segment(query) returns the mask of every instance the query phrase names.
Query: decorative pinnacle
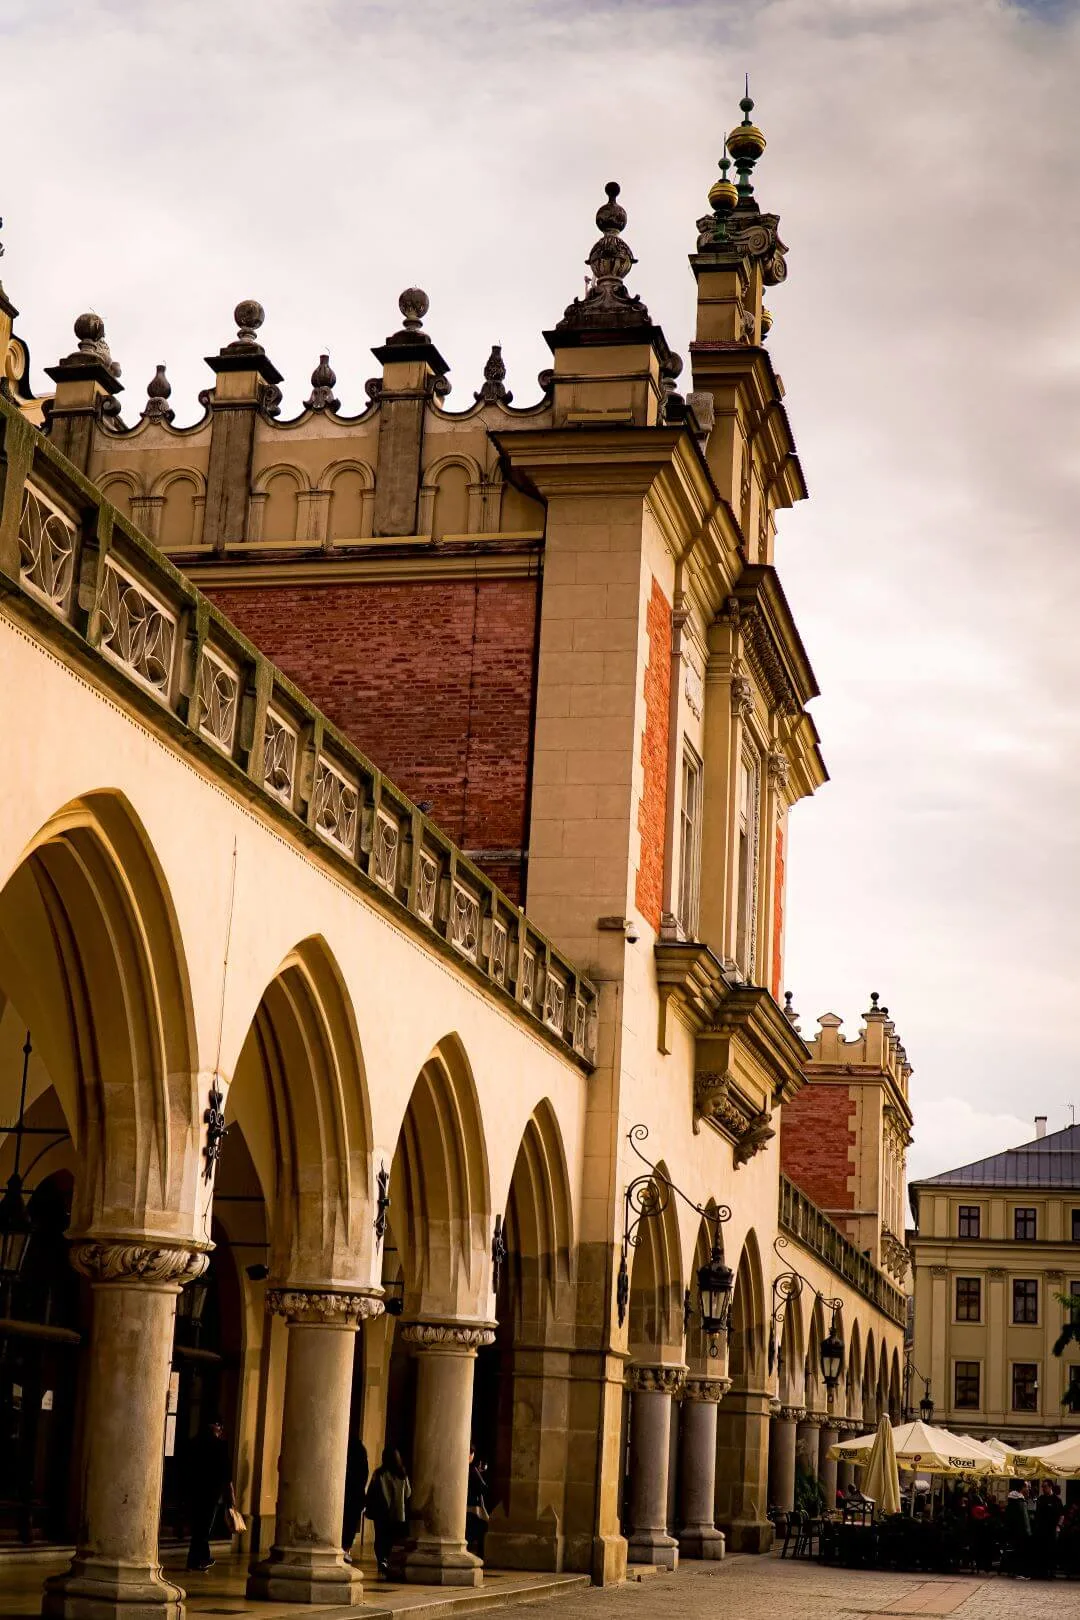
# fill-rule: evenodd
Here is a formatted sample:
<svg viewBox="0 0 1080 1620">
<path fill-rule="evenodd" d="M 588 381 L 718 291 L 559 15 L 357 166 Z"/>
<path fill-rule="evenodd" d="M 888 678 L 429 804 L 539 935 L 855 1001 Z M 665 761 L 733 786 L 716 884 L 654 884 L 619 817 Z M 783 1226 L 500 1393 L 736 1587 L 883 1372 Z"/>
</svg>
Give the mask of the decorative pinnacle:
<svg viewBox="0 0 1080 1620">
<path fill-rule="evenodd" d="M 330 366 L 328 354 L 321 354 L 318 364 L 311 374 L 312 394 L 305 403 L 307 410 L 339 410 L 340 402 L 334 395 L 334 387 L 336 383 L 336 375 Z"/>
<path fill-rule="evenodd" d="M 257 331 L 265 321 L 265 310 L 257 300 L 243 300 L 234 308 L 234 317 L 238 328 L 236 341 L 254 345 L 257 341 Z"/>
<path fill-rule="evenodd" d="M 596 225 L 603 234 L 594 244 L 586 262 L 592 274 L 583 299 L 576 299 L 567 308 L 556 330 L 612 329 L 648 326 L 650 322 L 648 311 L 638 295 L 630 295 L 624 283 L 624 277 L 637 261 L 629 246 L 620 234 L 627 222 L 626 210 L 617 201 L 621 187 L 612 180 L 604 185 L 607 201 L 596 211 Z"/>
<path fill-rule="evenodd" d="M 398 306 L 403 318 L 403 329 L 410 332 L 418 331 L 421 327 L 423 318 L 429 310 L 430 302 L 427 294 L 422 289 L 414 287 L 405 290 L 399 295 Z"/>
<path fill-rule="evenodd" d="M 753 197 L 752 173 L 756 163 L 766 148 L 766 140 L 762 131 L 749 119 L 755 105 L 749 94 L 748 75 L 746 81 L 746 93 L 739 103 L 743 116 L 742 122 L 731 131 L 727 140 L 727 148 L 733 157 L 738 178 L 737 191 L 740 202 Z"/>
<path fill-rule="evenodd" d="M 474 401 L 511 403 L 513 395 L 505 388 L 506 366 L 502 358 L 502 348 L 500 344 L 493 344 L 490 355 L 484 367 L 484 382 L 479 392 L 474 394 Z"/>
<path fill-rule="evenodd" d="M 143 418 L 162 421 L 167 424 L 173 421 L 175 414 L 168 403 L 172 390 L 167 378 L 165 364 L 159 364 L 156 368 L 156 373 L 147 386 L 147 401 L 142 413 Z"/>
<path fill-rule="evenodd" d="M 69 362 L 76 363 L 80 355 L 89 356 L 100 363 L 115 377 L 121 376 L 121 367 L 113 360 L 105 335 L 104 320 L 94 312 L 85 312 L 75 319 L 73 330 L 78 342 L 77 353 L 69 358 Z"/>
</svg>

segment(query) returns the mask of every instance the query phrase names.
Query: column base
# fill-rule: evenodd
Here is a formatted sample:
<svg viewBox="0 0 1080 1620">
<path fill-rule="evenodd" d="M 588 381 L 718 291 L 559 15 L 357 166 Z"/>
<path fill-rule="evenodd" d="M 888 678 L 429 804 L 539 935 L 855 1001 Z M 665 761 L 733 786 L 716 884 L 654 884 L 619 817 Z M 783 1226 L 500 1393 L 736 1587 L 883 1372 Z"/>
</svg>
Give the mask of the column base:
<svg viewBox="0 0 1080 1620">
<path fill-rule="evenodd" d="M 726 1553 L 726 1538 L 723 1532 L 707 1525 L 690 1527 L 681 1531 L 678 1538 L 680 1557 L 701 1560 L 722 1560 Z"/>
<path fill-rule="evenodd" d="M 726 1532 L 727 1546 L 729 1551 L 758 1554 L 767 1553 L 771 1548 L 775 1538 L 774 1527 L 770 1521 L 744 1520 L 733 1520 L 727 1528 Z"/>
<path fill-rule="evenodd" d="M 406 1544 L 403 1554 L 391 1562 L 391 1571 L 407 1584 L 477 1587 L 483 1583 L 483 1561 L 468 1551 L 463 1541 L 426 1538 Z"/>
<path fill-rule="evenodd" d="M 285 1603 L 313 1603 L 339 1606 L 358 1607 L 364 1603 L 363 1581 L 360 1572 L 345 1564 L 341 1552 L 323 1554 L 324 1563 L 310 1553 L 274 1549 L 268 1558 L 252 1565 L 245 1590 L 247 1598 Z"/>
<path fill-rule="evenodd" d="M 650 1564 L 665 1568 L 675 1569 L 678 1565 L 679 1543 L 664 1531 L 643 1531 L 631 1535 L 628 1539 L 628 1562 L 635 1564 Z"/>
<path fill-rule="evenodd" d="M 491 1514 L 484 1542 L 484 1564 L 492 1568 L 538 1571 L 561 1573 L 564 1566 L 564 1545 L 558 1514 L 549 1507 L 537 1519 L 510 1519 L 501 1508 Z"/>
<path fill-rule="evenodd" d="M 185 1592 L 163 1578 L 160 1566 L 121 1564 L 115 1561 L 75 1557 L 69 1572 L 46 1579 L 41 1606 L 42 1615 L 58 1620 L 182 1620 Z"/>
</svg>

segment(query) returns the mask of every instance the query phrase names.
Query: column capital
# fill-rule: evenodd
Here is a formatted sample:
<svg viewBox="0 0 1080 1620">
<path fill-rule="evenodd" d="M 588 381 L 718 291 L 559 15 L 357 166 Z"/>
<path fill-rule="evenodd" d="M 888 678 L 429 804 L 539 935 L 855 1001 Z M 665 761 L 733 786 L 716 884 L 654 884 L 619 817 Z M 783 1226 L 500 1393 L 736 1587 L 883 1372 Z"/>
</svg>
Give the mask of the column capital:
<svg viewBox="0 0 1080 1620">
<path fill-rule="evenodd" d="M 670 1365 L 631 1365 L 626 1368 L 626 1382 L 631 1391 L 664 1393 L 674 1395 L 681 1391 L 686 1379 L 687 1370 L 686 1366 Z"/>
<path fill-rule="evenodd" d="M 806 1417 L 806 1408 L 801 1406 L 781 1405 L 778 1417 L 783 1421 L 798 1423 L 804 1421 Z"/>
<path fill-rule="evenodd" d="M 684 1390 L 685 1400 L 712 1403 L 718 1403 L 731 1387 L 732 1380 L 727 1377 L 706 1378 L 702 1377 L 689 1377 L 686 1382 Z"/>
<path fill-rule="evenodd" d="M 362 1321 L 382 1314 L 384 1307 L 382 1295 L 372 1290 L 359 1289 L 351 1291 L 297 1287 L 293 1288 L 274 1287 L 266 1291 L 266 1308 L 269 1313 L 283 1316 L 290 1325 L 323 1326 L 354 1328 Z"/>
<path fill-rule="evenodd" d="M 132 1235 L 120 1235 L 115 1237 L 83 1237 L 72 1242 L 68 1255 L 73 1267 L 95 1284 L 164 1286 L 179 1289 L 202 1274 L 208 1265 L 210 1245 L 183 1244 Z"/>
<path fill-rule="evenodd" d="M 823 1413 L 808 1410 L 803 1417 L 798 1420 L 803 1426 L 808 1427 L 820 1428 L 827 1420 L 827 1415 Z"/>
<path fill-rule="evenodd" d="M 474 1350 L 493 1343 L 495 1337 L 494 1324 L 484 1323 L 447 1321 L 443 1322 L 411 1322 L 402 1325 L 401 1331 L 404 1341 L 425 1350 Z"/>
</svg>

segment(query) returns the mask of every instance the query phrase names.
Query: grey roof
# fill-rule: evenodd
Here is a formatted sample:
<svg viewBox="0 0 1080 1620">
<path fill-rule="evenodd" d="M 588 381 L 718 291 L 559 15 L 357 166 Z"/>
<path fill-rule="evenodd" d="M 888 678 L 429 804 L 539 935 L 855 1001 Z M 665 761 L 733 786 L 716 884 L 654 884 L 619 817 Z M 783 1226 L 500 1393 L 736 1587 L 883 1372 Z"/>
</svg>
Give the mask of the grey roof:
<svg viewBox="0 0 1080 1620">
<path fill-rule="evenodd" d="M 951 1186 L 1080 1189 L 1080 1125 L 1071 1125 L 1063 1130 L 912 1184 L 913 1188 Z"/>
</svg>

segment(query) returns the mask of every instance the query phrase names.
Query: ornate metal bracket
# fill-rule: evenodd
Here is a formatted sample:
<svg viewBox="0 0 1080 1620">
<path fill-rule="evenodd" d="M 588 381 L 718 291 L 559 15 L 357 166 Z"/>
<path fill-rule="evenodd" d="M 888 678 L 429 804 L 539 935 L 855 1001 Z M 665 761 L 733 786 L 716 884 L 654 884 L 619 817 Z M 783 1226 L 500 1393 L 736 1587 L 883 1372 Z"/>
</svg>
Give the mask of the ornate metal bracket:
<svg viewBox="0 0 1080 1620">
<path fill-rule="evenodd" d="M 499 1291 L 502 1265 L 507 1261 L 508 1251 L 502 1215 L 496 1213 L 491 1248 L 492 1274 L 493 1278 L 492 1284 L 493 1292 L 497 1295 Z"/>
<path fill-rule="evenodd" d="M 377 1185 L 376 1212 L 373 1225 L 377 1243 L 381 1243 L 385 1236 L 387 1221 L 387 1213 L 391 1202 L 389 1192 L 390 1175 L 383 1160 L 376 1177 Z"/>
<path fill-rule="evenodd" d="M 775 1370 L 778 1358 L 779 1344 L 778 1329 L 790 1300 L 800 1298 L 804 1287 L 809 1288 L 823 1307 L 829 1309 L 832 1315 L 832 1331 L 838 1332 L 841 1323 L 843 1307 L 843 1299 L 824 1296 L 789 1262 L 789 1269 L 775 1276 L 772 1286 L 773 1306 L 771 1317 L 768 1358 L 768 1367 L 770 1374 Z M 790 1247 L 790 1240 L 780 1233 L 773 1241 L 774 1251 L 782 1261 L 786 1258 L 782 1251 Z"/>
<path fill-rule="evenodd" d="M 204 1181 L 208 1182 L 212 1179 L 215 1169 L 221 1158 L 222 1146 L 229 1129 L 225 1122 L 223 1107 L 224 1097 L 218 1086 L 216 1076 L 208 1097 L 208 1107 L 203 1117 L 206 1128 L 205 1160 Z"/>
</svg>

